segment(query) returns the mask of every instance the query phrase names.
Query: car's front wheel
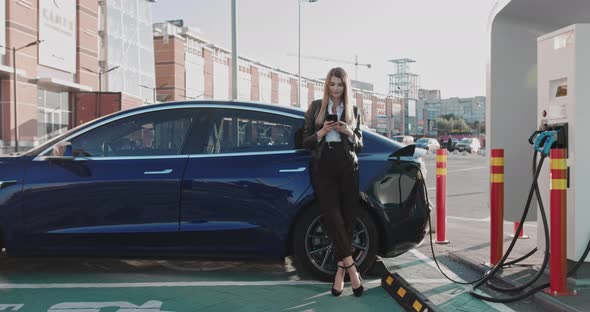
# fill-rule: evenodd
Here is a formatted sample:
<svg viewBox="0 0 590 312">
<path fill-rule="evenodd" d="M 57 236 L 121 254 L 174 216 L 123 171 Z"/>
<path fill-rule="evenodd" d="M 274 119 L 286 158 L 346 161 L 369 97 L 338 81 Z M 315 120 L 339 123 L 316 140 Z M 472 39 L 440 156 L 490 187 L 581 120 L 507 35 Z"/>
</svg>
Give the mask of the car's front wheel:
<svg viewBox="0 0 590 312">
<path fill-rule="evenodd" d="M 296 264 L 298 268 L 302 269 L 317 279 L 325 281 L 331 281 L 336 271 L 337 260 L 335 257 L 335 247 L 332 240 L 329 238 L 324 225 L 324 217 L 318 204 L 309 207 L 299 219 L 294 229 L 293 242 L 293 247 Z M 376 260 L 376 256 L 379 245 L 377 228 L 370 214 L 365 209 L 360 208 L 359 213 L 353 225 L 352 256 L 354 260 L 358 265 L 361 272 L 365 272 L 372 267 Z"/>
</svg>

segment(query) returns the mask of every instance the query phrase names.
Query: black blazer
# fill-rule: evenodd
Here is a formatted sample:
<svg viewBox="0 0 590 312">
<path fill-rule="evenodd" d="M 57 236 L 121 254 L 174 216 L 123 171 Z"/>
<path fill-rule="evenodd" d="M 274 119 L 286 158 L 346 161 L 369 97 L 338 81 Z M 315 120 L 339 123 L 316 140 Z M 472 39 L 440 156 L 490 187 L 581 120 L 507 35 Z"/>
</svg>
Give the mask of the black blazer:
<svg viewBox="0 0 590 312">
<path fill-rule="evenodd" d="M 323 151 L 326 145 L 325 136 L 318 143 L 316 132 L 321 129 L 323 125 L 317 127 L 315 121 L 321 107 L 322 100 L 316 100 L 312 102 L 305 115 L 305 124 L 303 136 L 303 147 L 307 149 L 311 150 L 312 156 L 311 164 L 312 166 L 311 171 L 316 171 Z M 361 120 L 356 106 L 353 106 L 353 112 L 356 118 L 356 124 L 352 129 L 356 138 L 354 143 L 350 142 L 347 136 L 343 134 L 340 134 L 346 154 L 350 161 L 354 163 L 356 169 L 358 165 L 358 159 L 357 154 L 361 151 L 363 146 L 362 137 L 362 131 L 360 128 Z M 342 113 L 341 120 L 345 120 L 345 112 Z"/>
</svg>

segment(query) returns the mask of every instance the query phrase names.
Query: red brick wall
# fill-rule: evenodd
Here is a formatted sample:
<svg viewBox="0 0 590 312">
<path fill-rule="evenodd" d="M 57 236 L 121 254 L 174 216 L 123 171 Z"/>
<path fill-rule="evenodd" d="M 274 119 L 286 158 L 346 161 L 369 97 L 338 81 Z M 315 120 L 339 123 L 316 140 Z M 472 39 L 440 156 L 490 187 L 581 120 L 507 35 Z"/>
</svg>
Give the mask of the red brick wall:
<svg viewBox="0 0 590 312">
<path fill-rule="evenodd" d="M 314 90 L 315 86 L 313 82 L 308 82 L 307 86 L 308 88 L 308 90 L 306 98 L 308 107 L 312 104 L 311 103 L 314 99 Z"/>
<path fill-rule="evenodd" d="M 392 116 L 392 111 L 393 99 L 388 97 L 387 99 L 386 97 L 386 113 L 388 120 L 388 136 L 391 136 L 392 133 L 391 132 L 394 128 L 396 125 L 394 124 L 394 120 Z"/>
<path fill-rule="evenodd" d="M 17 111 L 19 136 L 19 146 L 31 145 L 37 136 L 37 86 L 27 81 L 31 78 L 37 77 L 38 46 L 32 46 L 16 52 L 17 64 L 17 69 L 25 71 L 28 77 L 18 77 L 17 82 L 17 99 L 18 107 Z M 38 39 L 38 0 L 30 0 L 25 3 L 19 3 L 15 0 L 6 1 L 6 46 L 11 47 L 20 47 Z M 2 82 L 1 115 L 1 126 L 2 138 L 7 146 L 14 141 L 14 106 L 12 80 L 12 75 Z M 13 66 L 12 53 L 7 51 L 6 66 Z"/>
<path fill-rule="evenodd" d="M 272 74 L 271 72 L 271 103 L 274 104 L 278 104 L 278 97 L 279 97 L 278 93 L 279 89 L 279 79 L 278 74 L 273 72 Z"/>
<path fill-rule="evenodd" d="M 99 85 L 98 74 L 82 69 L 82 67 L 88 68 L 98 72 L 99 66 L 98 26 L 98 1 L 92 0 L 77 0 L 77 21 L 78 29 L 77 33 L 76 56 L 76 82 L 80 84 L 89 86 L 98 91 Z"/>
<path fill-rule="evenodd" d="M 143 103 L 143 99 L 133 96 L 126 94 L 122 94 L 121 105 L 121 110 L 125 110 L 141 106 Z"/>
<path fill-rule="evenodd" d="M 298 87 L 297 85 L 298 79 L 292 78 L 290 78 L 291 93 L 290 98 L 291 98 L 290 105 L 295 107 L 299 107 L 300 106 L 298 102 L 297 101 Z M 301 99 L 302 101 L 304 100 L 302 99 Z"/>
<path fill-rule="evenodd" d="M 232 68 L 233 68 L 232 61 L 231 57 L 227 59 L 228 65 L 228 88 L 229 88 L 228 93 L 228 99 L 233 99 L 232 94 L 233 77 Z M 239 76 L 239 69 L 237 73 Z"/>
<path fill-rule="evenodd" d="M 258 101 L 260 100 L 260 96 L 259 92 L 260 88 L 259 75 L 258 68 L 254 66 L 250 66 L 251 78 L 251 100 L 254 101 Z"/>
<path fill-rule="evenodd" d="M 184 48 L 184 41 L 181 39 L 170 35 L 166 43 L 163 37 L 158 37 L 154 38 L 155 69 L 156 71 L 156 86 L 167 84 L 158 89 L 158 94 L 164 94 L 168 95 L 167 101 L 182 100 L 185 99 L 181 96 L 185 94 L 185 71 Z"/>
<path fill-rule="evenodd" d="M 363 116 L 362 118 L 364 118 L 364 114 L 363 98 L 362 93 L 358 93 L 356 94 L 355 105 L 356 105 L 360 115 Z M 365 124 L 369 124 L 367 123 L 371 122 L 363 119 L 363 123 Z"/>
<path fill-rule="evenodd" d="M 213 56 L 213 52 L 207 49 L 203 49 L 204 63 L 204 74 L 205 84 L 204 88 L 205 98 L 213 98 L 214 89 L 213 82 L 214 84 L 213 73 L 214 69 L 213 61 L 214 63 Z"/>
<path fill-rule="evenodd" d="M 371 96 L 371 125 L 370 123 L 371 128 L 376 128 L 377 122 L 377 97 L 375 96 Z"/>
</svg>

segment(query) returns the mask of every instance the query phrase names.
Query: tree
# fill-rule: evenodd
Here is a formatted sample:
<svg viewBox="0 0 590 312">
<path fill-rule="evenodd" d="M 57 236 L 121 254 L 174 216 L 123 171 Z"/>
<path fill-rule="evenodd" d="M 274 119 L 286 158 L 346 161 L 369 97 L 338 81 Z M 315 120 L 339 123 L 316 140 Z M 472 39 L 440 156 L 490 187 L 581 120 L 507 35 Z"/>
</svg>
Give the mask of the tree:
<svg viewBox="0 0 590 312">
<path fill-rule="evenodd" d="M 458 118 L 460 119 L 454 119 L 452 122 L 452 130 L 456 132 L 462 132 L 469 131 L 470 129 L 470 128 L 463 118 Z"/>
<path fill-rule="evenodd" d="M 451 132 L 451 123 L 449 120 L 440 118 L 438 119 L 437 120 L 437 128 L 439 133 Z"/>
</svg>

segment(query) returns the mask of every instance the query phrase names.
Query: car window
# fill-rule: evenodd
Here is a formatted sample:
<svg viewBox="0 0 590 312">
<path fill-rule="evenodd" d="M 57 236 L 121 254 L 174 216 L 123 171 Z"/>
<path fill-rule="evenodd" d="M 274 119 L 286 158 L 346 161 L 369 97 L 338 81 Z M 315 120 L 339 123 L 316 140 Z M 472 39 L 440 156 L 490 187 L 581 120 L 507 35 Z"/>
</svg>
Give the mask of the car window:
<svg viewBox="0 0 590 312">
<path fill-rule="evenodd" d="M 74 156 L 91 157 L 114 157 L 147 156 L 178 155 L 180 154 L 193 119 L 193 115 L 190 109 L 172 109 L 138 114 L 106 124 L 82 134 L 70 140 Z"/>
<path fill-rule="evenodd" d="M 459 142 L 464 143 L 471 143 L 471 139 L 467 138 L 464 138 Z"/>
<path fill-rule="evenodd" d="M 419 139 L 415 142 L 418 143 L 428 143 L 428 139 L 422 138 L 420 139 Z"/>
<path fill-rule="evenodd" d="M 261 152 L 296 149 L 300 144 L 300 136 L 302 131 L 304 120 L 276 114 L 236 109 L 218 109 L 208 130 L 205 131 L 207 136 L 204 143 L 204 147 L 201 153 L 206 154 L 232 153 Z"/>
</svg>

